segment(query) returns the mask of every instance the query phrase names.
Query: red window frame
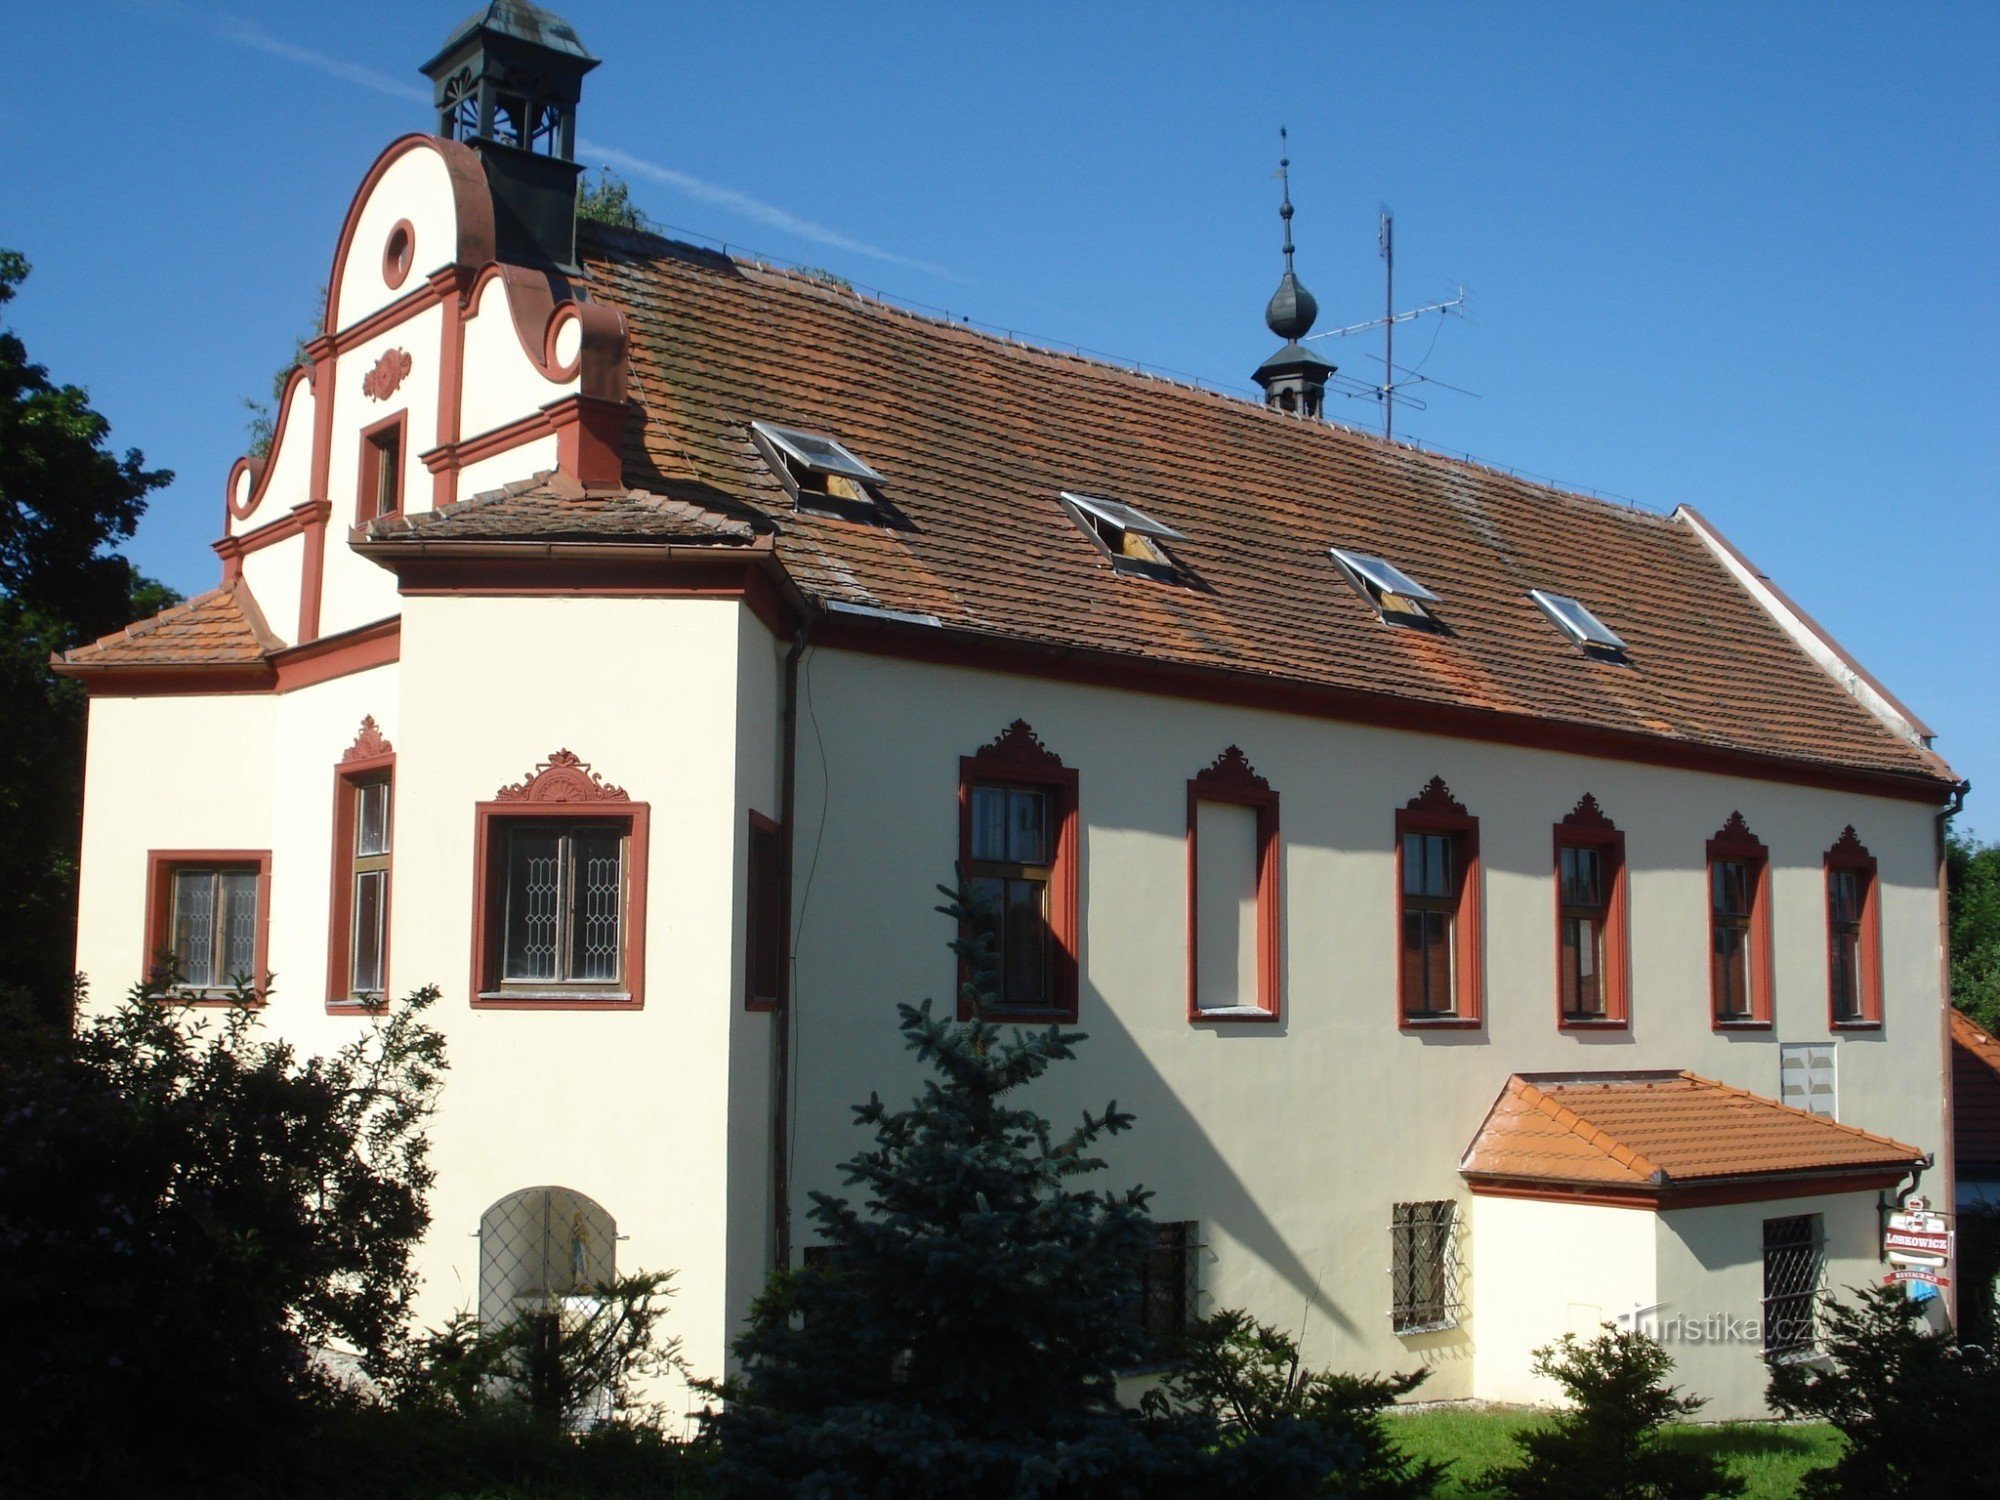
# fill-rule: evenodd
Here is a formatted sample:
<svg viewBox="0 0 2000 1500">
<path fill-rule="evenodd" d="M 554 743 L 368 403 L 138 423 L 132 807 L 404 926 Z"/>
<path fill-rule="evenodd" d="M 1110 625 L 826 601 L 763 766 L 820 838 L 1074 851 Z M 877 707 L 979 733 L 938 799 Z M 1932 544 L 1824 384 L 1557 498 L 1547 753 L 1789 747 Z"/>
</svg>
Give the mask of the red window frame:
<svg viewBox="0 0 2000 1500">
<path fill-rule="evenodd" d="M 471 1004 L 474 1008 L 504 1010 L 639 1010 L 644 1001 L 649 804 L 630 799 L 622 788 L 609 784 L 570 751 L 558 750 L 520 782 L 500 789 L 493 800 L 476 804 Z M 615 823 L 624 825 L 624 885 L 622 982 L 616 989 L 554 980 L 534 990 L 509 991 L 502 981 L 507 830 L 531 820 Z"/>
<path fill-rule="evenodd" d="M 1708 942 L 1705 956 L 1709 977 L 1711 1028 L 1717 1032 L 1768 1029 L 1773 1025 L 1774 980 L 1769 857 L 1767 847 L 1755 836 L 1739 811 L 1733 812 L 1720 830 L 1707 842 L 1704 893 L 1708 914 Z M 1750 901 L 1745 927 L 1751 947 L 1748 969 L 1750 1010 L 1746 1016 L 1725 1016 L 1721 1009 L 1721 990 L 1715 945 L 1718 928 L 1716 895 L 1717 867 L 1725 863 L 1741 863 L 1747 866 Z"/>
<path fill-rule="evenodd" d="M 398 516 L 405 508 L 405 484 L 410 456 L 408 449 L 408 413 L 407 409 L 365 427 L 360 432 L 355 513 L 355 525 L 364 527 L 374 520 Z M 393 436 L 396 461 L 391 476 L 393 505 L 386 509 L 379 508 L 383 475 L 382 460 L 389 447 L 385 439 Z"/>
<path fill-rule="evenodd" d="M 1558 1029 L 1566 1031 L 1599 1031 L 1625 1029 L 1630 1025 L 1630 952 L 1628 890 L 1623 832 L 1605 815 L 1593 795 L 1587 793 L 1553 829 L 1556 979 L 1555 998 Z M 1564 920 L 1563 854 L 1568 849 L 1593 849 L 1600 855 L 1600 881 L 1603 893 L 1602 944 L 1600 979 L 1603 990 L 1602 1012 L 1597 1015 L 1570 1012 L 1564 1001 Z"/>
<path fill-rule="evenodd" d="M 1051 948 L 1050 1003 L 1041 1007 L 1007 1006 L 993 1013 L 999 1019 L 1074 1021 L 1078 1013 L 1079 967 L 1079 774 L 1045 748 L 1025 720 L 1016 720 L 976 754 L 960 758 L 958 791 L 959 867 L 969 875 L 973 867 L 972 791 L 975 784 L 1011 785 L 1045 790 L 1050 794 L 1049 817 L 1053 846 L 1045 910 Z M 957 1013 L 960 1020 L 975 1019 L 974 1007 L 964 992 L 967 977 L 961 964 Z"/>
<path fill-rule="evenodd" d="M 146 908 L 141 973 L 149 978 L 157 972 L 159 955 L 172 949 L 173 877 L 177 871 L 189 868 L 249 868 L 257 871 L 257 924 L 254 951 L 255 1004 L 263 1005 L 269 976 L 269 938 L 272 854 L 270 850 L 218 849 L 154 849 L 147 852 Z M 209 1006 L 233 1006 L 233 992 L 225 993 L 227 986 L 210 986 L 203 990 L 178 989 L 163 997 L 173 1003 Z"/>
<path fill-rule="evenodd" d="M 1187 1016 L 1190 1023 L 1276 1022 L 1280 1015 L 1280 897 L 1279 796 L 1266 779 L 1256 773 L 1239 747 L 1232 745 L 1187 783 Z M 1254 1004 L 1222 1010 L 1204 1009 L 1199 1005 L 1198 813 L 1201 802 L 1246 806 L 1255 811 L 1257 989 Z"/>
<path fill-rule="evenodd" d="M 1883 978 L 1878 870 L 1877 860 L 1860 842 L 1851 824 L 1823 857 L 1828 944 L 1828 1010 L 1830 1030 L 1843 1031 L 1879 1029 L 1883 1020 Z M 1836 873 L 1854 874 L 1861 881 L 1861 901 L 1857 924 L 1858 1016 L 1842 1019 L 1836 1007 L 1838 995 L 1834 966 L 1835 930 L 1833 900 Z"/>
<path fill-rule="evenodd" d="M 1422 792 L 1395 813 L 1395 900 L 1396 1004 L 1399 1026 L 1406 1030 L 1477 1029 L 1483 1025 L 1483 978 L 1482 883 L 1478 820 L 1453 796 L 1442 777 L 1433 777 Z M 1405 880 L 1405 841 L 1408 834 L 1447 835 L 1454 853 L 1452 904 L 1453 1007 L 1450 1012 L 1412 1013 L 1406 1004 L 1410 973 L 1404 930 L 1406 905 Z"/>
<path fill-rule="evenodd" d="M 782 1008 L 787 989 L 787 902 L 784 895 L 783 836 L 780 823 L 752 809 L 748 813 L 744 934 L 744 1004 L 749 1011 L 773 1011 Z"/>
<path fill-rule="evenodd" d="M 395 752 L 392 745 L 382 736 L 372 717 L 367 717 L 355 741 L 335 768 L 332 863 L 330 898 L 326 1006 L 329 1012 L 368 1014 L 374 1007 L 354 999 L 349 983 L 351 976 L 356 827 L 355 792 L 361 786 L 380 781 L 390 786 L 390 824 L 389 853 L 384 864 L 382 957 L 383 997 L 388 995 L 393 884 L 395 798 L 394 787 Z"/>
</svg>

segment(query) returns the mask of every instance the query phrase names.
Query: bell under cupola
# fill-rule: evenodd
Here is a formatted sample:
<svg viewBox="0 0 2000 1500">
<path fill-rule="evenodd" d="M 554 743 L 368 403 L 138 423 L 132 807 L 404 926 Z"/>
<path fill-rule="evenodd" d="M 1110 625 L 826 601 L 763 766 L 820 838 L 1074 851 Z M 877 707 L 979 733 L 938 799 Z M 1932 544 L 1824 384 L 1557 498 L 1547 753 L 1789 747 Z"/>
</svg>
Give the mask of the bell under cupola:
<svg viewBox="0 0 2000 1500">
<path fill-rule="evenodd" d="M 1266 308 L 1267 327 L 1287 342 L 1252 374 L 1265 393 L 1266 405 L 1313 418 L 1322 416 L 1325 383 L 1337 367 L 1300 342 L 1313 326 L 1318 310 L 1315 298 L 1296 276 L 1291 226 L 1294 210 L 1289 198 L 1288 134 L 1281 128 L 1280 176 L 1284 184 L 1280 214 L 1283 227 L 1284 270 L 1279 286 Z"/>
<path fill-rule="evenodd" d="M 525 0 L 493 0 L 458 26 L 422 71 L 433 82 L 438 135 L 470 145 L 481 159 L 492 193 L 498 256 L 506 263 L 576 274 L 576 211 L 581 167 L 575 160 L 575 122 L 583 75 L 598 65 L 567 21 Z"/>
</svg>

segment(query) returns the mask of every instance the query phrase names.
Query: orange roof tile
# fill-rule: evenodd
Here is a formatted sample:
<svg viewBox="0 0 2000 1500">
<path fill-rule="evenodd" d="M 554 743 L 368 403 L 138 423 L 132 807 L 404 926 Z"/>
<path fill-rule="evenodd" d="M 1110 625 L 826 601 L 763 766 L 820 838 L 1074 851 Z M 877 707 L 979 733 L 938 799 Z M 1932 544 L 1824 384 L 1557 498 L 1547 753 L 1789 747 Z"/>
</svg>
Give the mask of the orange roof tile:
<svg viewBox="0 0 2000 1500">
<path fill-rule="evenodd" d="M 683 485 L 757 506 L 779 527 L 778 558 L 807 597 L 936 618 L 947 630 L 1347 690 L 1786 759 L 1942 781 L 1950 773 L 1934 755 L 1890 731 L 1805 655 L 1683 522 L 1580 496 L 1348 429 L 919 316 L 825 284 L 642 234 L 581 225 L 582 251 L 596 295 L 626 312 L 636 418 L 627 429 L 626 482 L 654 491 Z M 886 478 L 885 496 L 910 524 L 893 530 L 797 512 L 752 445 L 746 424 L 757 418 L 835 436 Z M 1118 575 L 1058 506 L 1065 488 L 1132 503 L 1188 536 L 1172 546 L 1193 587 Z M 1385 626 L 1342 580 L 1326 551 L 1332 544 L 1384 555 L 1441 595 L 1442 634 Z M 1630 644 L 1630 666 L 1587 659 L 1528 599 L 1530 587 L 1576 596 Z"/>
<path fill-rule="evenodd" d="M 1478 1181 L 1665 1193 L 1675 1189 L 1737 1182 L 1766 1176 L 1877 1171 L 1907 1168 L 1922 1157 L 1920 1149 L 1685 1072 L 1512 1076 L 1460 1162 L 1463 1176 Z"/>
<path fill-rule="evenodd" d="M 91 643 L 62 653 L 53 663 L 63 670 L 143 666 L 227 666 L 256 664 L 284 645 L 269 629 L 248 589 L 229 584 L 174 606 Z"/>
<path fill-rule="evenodd" d="M 1961 1173 L 1972 1167 L 1984 1172 L 2000 1170 L 2000 1042 L 1955 1007 L 1951 1012 L 1953 1112 L 1955 1164 Z"/>
</svg>

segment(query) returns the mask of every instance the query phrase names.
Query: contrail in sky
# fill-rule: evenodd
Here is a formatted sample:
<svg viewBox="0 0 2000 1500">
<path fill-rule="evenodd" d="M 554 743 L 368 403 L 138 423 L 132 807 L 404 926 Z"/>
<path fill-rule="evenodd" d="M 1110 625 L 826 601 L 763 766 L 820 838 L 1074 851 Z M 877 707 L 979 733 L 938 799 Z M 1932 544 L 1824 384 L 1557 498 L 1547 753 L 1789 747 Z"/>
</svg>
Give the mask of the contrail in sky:
<svg viewBox="0 0 2000 1500">
<path fill-rule="evenodd" d="M 625 172 L 664 185 L 688 197 L 732 212 L 805 241 L 959 283 L 966 279 L 939 265 L 886 250 L 799 216 L 738 189 L 716 184 L 600 142 L 578 139 L 579 153 Z M 430 106 L 432 92 L 403 80 L 288 41 L 252 21 L 223 12 L 198 8 L 178 0 L 137 0 L 137 8 L 202 26 L 228 43 L 315 70 L 344 82 L 400 100 Z"/>
</svg>

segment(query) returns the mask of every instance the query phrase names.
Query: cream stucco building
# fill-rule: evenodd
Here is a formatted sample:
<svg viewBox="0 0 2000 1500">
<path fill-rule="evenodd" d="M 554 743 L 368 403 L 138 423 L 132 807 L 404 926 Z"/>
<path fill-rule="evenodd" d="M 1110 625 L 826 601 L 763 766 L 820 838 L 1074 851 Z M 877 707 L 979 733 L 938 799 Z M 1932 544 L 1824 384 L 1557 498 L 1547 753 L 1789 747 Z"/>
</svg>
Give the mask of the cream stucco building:
<svg viewBox="0 0 2000 1500">
<path fill-rule="evenodd" d="M 427 1311 L 505 1310 L 619 1267 L 676 1270 L 675 1326 L 697 1368 L 714 1373 L 768 1269 L 806 1249 L 805 1201 L 858 1144 L 848 1105 L 913 1085 L 893 1005 L 957 987 L 932 889 L 960 862 L 993 898 L 1007 1019 L 1074 1021 L 1090 1040 L 1039 1102 L 1055 1118 L 1115 1096 L 1140 1122 L 1111 1152 L 1115 1177 L 1155 1188 L 1154 1318 L 1237 1305 L 1305 1333 L 1310 1359 L 1356 1369 L 1429 1366 L 1428 1397 L 1535 1398 L 1530 1350 L 1613 1317 L 1680 1318 L 1678 1378 L 1726 1416 L 1760 1411 L 1764 1360 L 1809 1346 L 1812 1293 L 1881 1277 L 1878 1207 L 1935 1157 L 1926 1190 L 1949 1202 L 1939 817 L 1957 786 L 1922 725 L 1697 513 L 1639 514 L 1321 421 L 1307 297 L 1287 270 L 1262 406 L 970 331 L 802 275 L 574 218 L 573 115 L 590 57 L 562 22 L 511 3 L 463 27 L 433 63 L 440 133 L 395 140 L 360 185 L 334 247 L 324 327 L 286 389 L 268 457 L 237 462 L 224 485 L 221 587 L 63 661 L 92 693 L 78 965 L 108 998 L 170 951 L 197 1002 L 241 972 L 276 975 L 265 1019 L 304 1048 L 333 1048 L 370 1023 L 371 1002 L 435 982 L 451 1050 L 425 1268 Z"/>
</svg>

